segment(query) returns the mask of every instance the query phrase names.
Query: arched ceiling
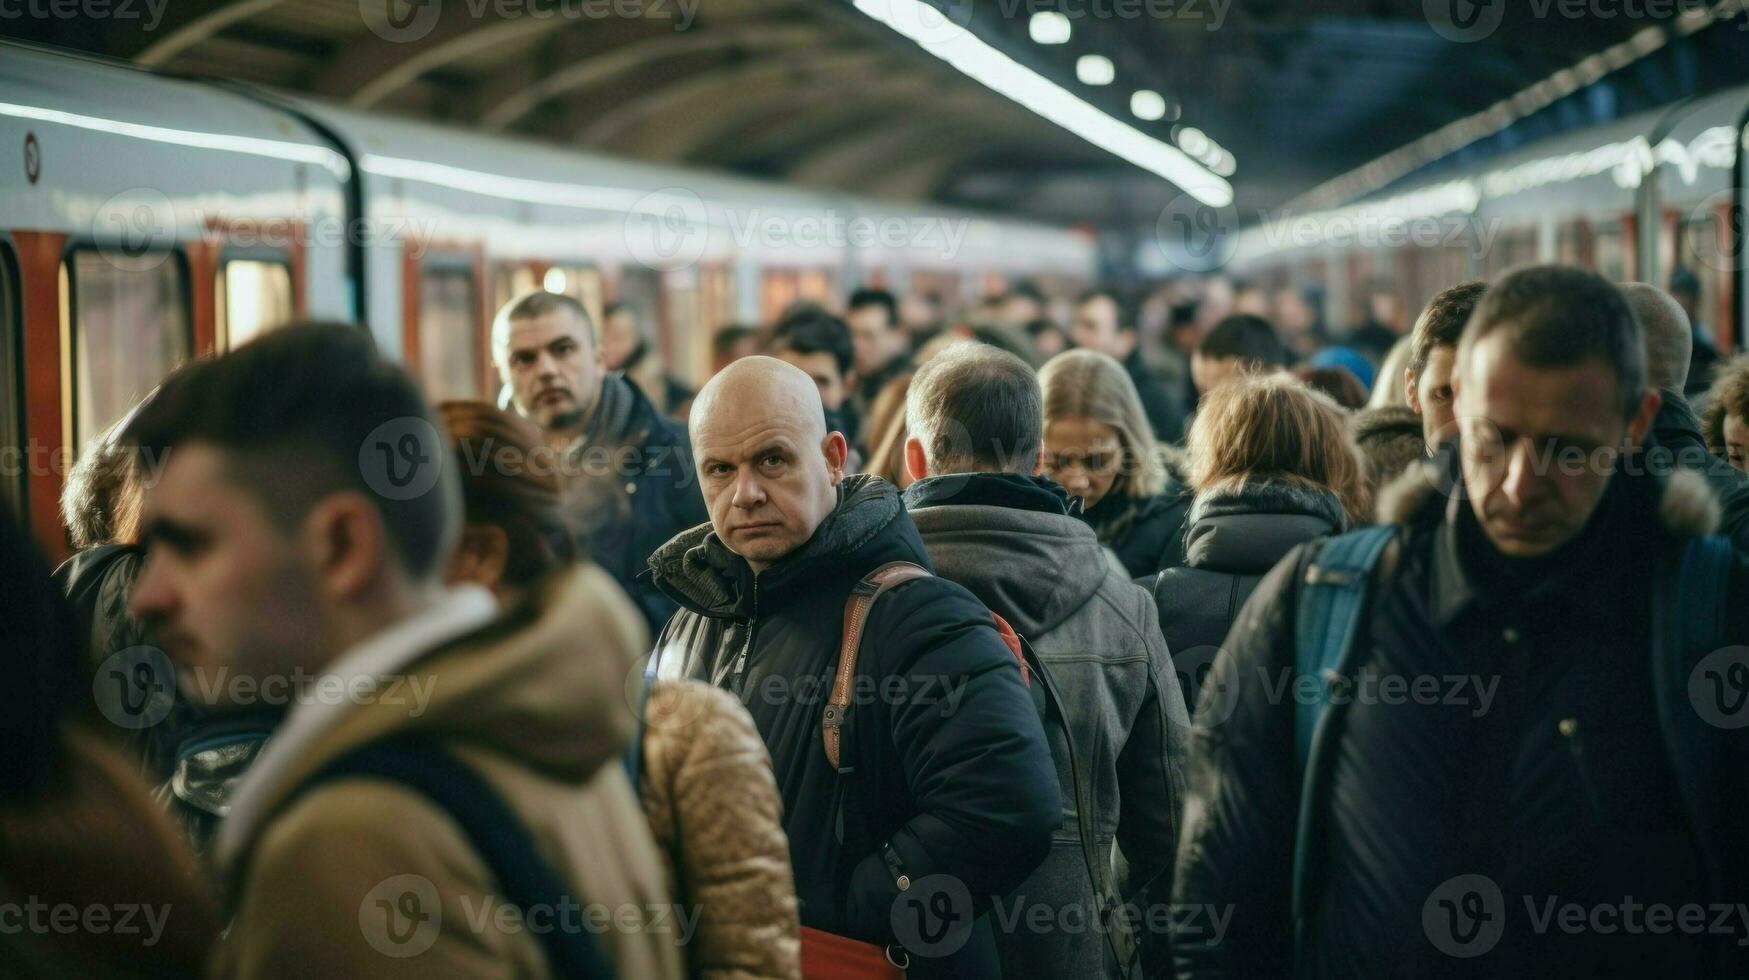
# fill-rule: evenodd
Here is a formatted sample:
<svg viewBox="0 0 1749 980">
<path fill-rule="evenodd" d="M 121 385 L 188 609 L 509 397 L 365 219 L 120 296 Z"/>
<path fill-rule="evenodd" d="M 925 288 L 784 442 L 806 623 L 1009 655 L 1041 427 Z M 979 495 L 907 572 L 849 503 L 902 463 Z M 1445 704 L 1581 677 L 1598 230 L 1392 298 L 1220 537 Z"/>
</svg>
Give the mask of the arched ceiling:
<svg viewBox="0 0 1749 980">
<path fill-rule="evenodd" d="M 965 77 L 841 0 L 160 0 L 161 19 L 0 19 L 2 34 L 90 51 L 177 73 L 220 76 L 313 95 L 353 106 L 568 144 L 639 159 L 718 168 L 863 193 L 932 199 L 1106 225 L 1148 221 L 1175 190 Z M 1241 206 L 1270 207 L 1650 28 L 1668 29 L 1683 10 L 1715 1 L 1614 5 L 1641 14 L 1566 20 L 1519 0 L 1441 0 L 1504 9 L 1501 26 L 1468 44 L 1436 29 L 1422 0 L 933 0 L 989 43 L 1146 132 L 1171 140 L 1175 120 L 1143 123 L 1127 114 L 1127 93 L 1143 86 L 1169 95 L 1177 125 L 1202 128 L 1236 156 Z M 1576 126 L 1749 78 L 1749 35 L 1733 24 L 1672 39 L 1665 49 L 1548 111 L 1547 127 Z M 1027 39 L 1028 16 L 1045 8 L 1068 12 L 1074 25 L 1070 44 L 1046 48 Z M 1088 52 L 1112 58 L 1120 84 L 1092 90 L 1074 81 L 1074 58 Z"/>
</svg>

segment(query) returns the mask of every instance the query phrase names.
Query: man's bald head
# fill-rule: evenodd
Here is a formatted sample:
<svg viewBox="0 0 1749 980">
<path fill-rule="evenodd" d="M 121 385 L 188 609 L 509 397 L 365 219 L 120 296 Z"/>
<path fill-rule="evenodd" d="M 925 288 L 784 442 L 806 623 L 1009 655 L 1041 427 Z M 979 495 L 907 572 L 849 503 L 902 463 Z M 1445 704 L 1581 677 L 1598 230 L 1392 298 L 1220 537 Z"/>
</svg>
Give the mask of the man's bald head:
<svg viewBox="0 0 1749 980">
<path fill-rule="evenodd" d="M 1641 326 L 1645 338 L 1647 377 L 1648 384 L 1659 389 L 1681 392 L 1685 387 L 1692 354 L 1692 330 L 1688 316 L 1674 298 L 1655 286 L 1638 282 L 1620 284 L 1620 289 Z"/>
<path fill-rule="evenodd" d="M 748 561 L 755 574 L 806 544 L 835 507 L 848 452 L 842 433 L 828 433 L 817 385 L 811 377 L 793 365 L 771 357 L 757 356 L 737 360 L 713 377 L 695 399 L 690 418 L 691 439 L 701 487 L 714 530 L 725 546 Z"/>
<path fill-rule="evenodd" d="M 792 364 L 774 357 L 759 355 L 739 359 L 711 378 L 694 399 L 691 418 L 695 420 L 725 414 L 773 417 L 777 416 L 811 420 L 817 424 L 817 439 L 826 436 L 824 410 L 816 382 L 804 371 Z"/>
</svg>

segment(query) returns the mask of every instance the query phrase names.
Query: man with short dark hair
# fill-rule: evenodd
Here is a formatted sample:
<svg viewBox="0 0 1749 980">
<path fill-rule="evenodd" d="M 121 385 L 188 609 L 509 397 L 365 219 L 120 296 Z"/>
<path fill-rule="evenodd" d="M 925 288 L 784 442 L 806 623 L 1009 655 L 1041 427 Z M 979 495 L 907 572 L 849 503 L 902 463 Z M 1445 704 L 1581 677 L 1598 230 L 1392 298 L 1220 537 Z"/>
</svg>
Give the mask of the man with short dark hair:
<svg viewBox="0 0 1749 980">
<path fill-rule="evenodd" d="M 963 587 L 930 574 L 894 585 L 872 604 L 856 645 L 855 669 L 844 673 L 845 717 L 829 696 L 836 688 L 849 598 L 868 594 L 865 578 L 897 561 L 930 568 L 923 546 L 893 486 L 875 477 L 844 475 L 847 446 L 841 433 L 827 431 L 816 384 L 798 369 L 772 357 L 739 360 L 705 386 L 695 406 L 692 439 L 711 521 L 678 536 L 650 559 L 657 583 L 683 606 L 656 643 L 659 675 L 678 673 L 715 684 L 742 698 L 766 742 L 779 784 L 803 925 L 910 952 L 910 976 L 991 976 L 995 955 L 985 911 L 1043 860 L 1062 815 L 1050 751 L 1020 670 L 986 609 Z"/>
<path fill-rule="evenodd" d="M 867 287 L 858 289 L 849 296 L 845 320 L 853 337 L 855 381 L 851 391 L 850 404 L 856 419 L 867 418 L 875 400 L 890 382 L 911 368 L 910 335 L 898 319 L 897 303 L 891 292 Z M 867 451 L 874 447 L 862 446 Z"/>
<path fill-rule="evenodd" d="M 663 417 L 639 387 L 620 374 L 608 372 L 585 307 L 570 296 L 536 291 L 508 303 L 493 323 L 492 351 L 502 382 L 510 388 L 514 410 L 543 428 L 549 446 L 560 452 L 569 492 L 568 508 L 584 554 L 607 570 L 636 601 L 652 630 L 659 628 L 676 607 L 641 575 L 650 554 L 673 534 L 704 519 L 704 506 L 696 485 L 684 425 Z"/>
<path fill-rule="evenodd" d="M 365 330 L 339 325 L 293 325 L 176 372 L 128 430 L 129 439 L 164 467 L 144 500 L 142 523 L 146 557 L 130 601 L 179 670 L 181 687 L 215 711 L 290 701 L 288 716 L 232 793 L 215 849 L 232 923 L 214 975 L 244 978 L 331 976 L 555 976 L 569 972 L 548 956 L 558 947 L 503 916 L 469 917 L 462 910 L 523 902 L 652 909 L 669 901 L 660 857 L 619 759 L 636 726 L 621 692 L 645 637 L 631 606 L 602 572 L 586 567 L 569 570 L 500 622 L 493 596 L 478 587 L 443 585 L 461 525 L 461 496 L 447 447 L 412 379 L 377 354 Z M 616 922 L 603 932 L 553 941 L 622 975 L 679 977 L 685 960 L 675 934 Z M 545 879 L 533 893 L 510 889 L 525 868 Z M 476 785 L 463 800 L 440 788 Z"/>
<path fill-rule="evenodd" d="M 1205 393 L 1240 373 L 1263 373 L 1284 370 L 1288 360 L 1288 350 L 1272 325 L 1263 317 L 1251 314 L 1237 313 L 1224 318 L 1197 342 L 1191 361 L 1191 374 L 1198 393 Z"/>
<path fill-rule="evenodd" d="M 1136 386 L 1147 418 L 1157 440 L 1169 444 L 1181 441 L 1185 430 L 1185 419 L 1182 410 L 1182 398 L 1176 398 L 1146 361 L 1140 346 L 1134 311 L 1111 290 L 1095 289 L 1084 294 L 1077 302 L 1070 336 L 1077 347 L 1100 351 L 1119 361 Z"/>
<path fill-rule="evenodd" d="M 685 418 L 683 408 L 689 404 L 695 392 L 665 369 L 660 355 L 652 348 L 650 331 L 638 307 L 626 302 L 611 302 L 603 308 L 600 341 L 603 363 L 609 370 L 621 373 L 638 387 L 661 414 Z"/>
<path fill-rule="evenodd" d="M 1679 469 L 1666 481 L 1627 458 L 1646 436 L 1660 400 L 1647 381 L 1642 331 L 1619 291 L 1593 272 L 1540 266 L 1508 274 L 1483 295 L 1458 345 L 1453 379 L 1459 436 L 1385 495 L 1387 525 L 1304 546 L 1277 565 L 1247 603 L 1202 689 L 1193 736 L 1186 824 L 1179 844 L 1176 909 L 1232 909 L 1225 932 L 1174 923 L 1180 977 L 1239 976 L 1744 976 L 1745 926 L 1733 921 L 1724 930 L 1628 928 L 1624 915 L 1735 906 L 1749 898 L 1749 813 L 1739 803 L 1749 791 L 1749 705 L 1732 690 L 1749 640 L 1749 565 L 1711 532 L 1718 510 L 1701 481 Z"/>
<path fill-rule="evenodd" d="M 1427 452 L 1431 454 L 1444 442 L 1456 436 L 1451 378 L 1458 343 L 1477 303 L 1487 289 L 1487 283 L 1478 280 L 1461 283 L 1437 293 L 1421 314 L 1411 333 L 1409 363 L 1405 369 L 1406 389 L 1409 408 L 1420 418 Z"/>
<path fill-rule="evenodd" d="M 823 311 L 807 311 L 781 321 L 773 332 L 769 350 L 772 355 L 801 369 L 815 380 L 826 413 L 828 431 L 841 431 L 854 446 L 859 430 L 859 420 L 848 398 L 855 380 L 854 367 L 855 350 L 849 327 L 842 320 Z"/>
<path fill-rule="evenodd" d="M 1070 513 L 1070 497 L 1041 473 L 1042 397 L 1036 375 L 1024 360 L 985 344 L 959 343 L 941 352 L 919 369 L 908 392 L 906 462 L 915 483 L 906 490 L 905 501 L 939 574 L 964 586 L 1014 626 L 1036 652 L 1037 682 L 1062 697 L 1057 723 L 1047 727 L 1065 811 L 1051 855 L 1013 894 L 997 903 L 1007 912 L 996 923 L 1004 976 L 1124 977 L 1133 963 L 1136 926 L 1112 914 L 1121 902 L 1144 908 L 1166 904 L 1183 787 L 1181 769 L 1188 718 L 1151 597 L 1101 547 L 1091 527 Z M 1091 917 L 1088 929 L 1039 931 L 1026 925 L 1044 914 L 1058 922 L 1070 911 Z M 1158 974 L 1167 968 L 1163 934 L 1143 943 L 1144 968 Z M 1120 895 L 1107 860 L 1115 841 L 1128 865 L 1127 889 Z"/>
</svg>

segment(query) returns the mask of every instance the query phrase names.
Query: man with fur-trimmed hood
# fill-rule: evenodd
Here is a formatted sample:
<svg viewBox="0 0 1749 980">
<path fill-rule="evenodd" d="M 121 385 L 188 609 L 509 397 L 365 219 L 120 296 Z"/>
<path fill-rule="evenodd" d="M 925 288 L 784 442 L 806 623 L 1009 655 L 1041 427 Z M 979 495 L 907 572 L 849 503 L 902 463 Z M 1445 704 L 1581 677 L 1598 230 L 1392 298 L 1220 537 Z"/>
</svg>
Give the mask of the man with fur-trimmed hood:
<svg viewBox="0 0 1749 980">
<path fill-rule="evenodd" d="M 1693 473 L 1658 474 L 1634 463 L 1660 403 L 1647 381 L 1642 333 L 1619 290 L 1588 271 L 1541 266 L 1506 275 L 1481 300 L 1458 345 L 1454 378 L 1458 438 L 1388 492 L 1380 513 L 1397 528 L 1369 580 L 1344 683 L 1321 689 L 1326 676 L 1293 676 L 1307 596 L 1336 577 L 1319 559 L 1329 543 L 1307 545 L 1278 565 L 1245 606 L 1204 687 L 1193 735 L 1185 829 L 1180 839 L 1174 906 L 1232 909 L 1227 929 L 1175 935 L 1180 976 L 1744 976 L 1745 924 L 1682 923 L 1680 909 L 1736 907 L 1748 896 L 1744 759 L 1749 710 L 1741 645 L 1749 639 L 1749 565 L 1719 547 L 1720 573 L 1694 576 L 1692 541 L 1713 531 L 1719 508 Z M 1295 736 L 1306 703 L 1327 705 L 1307 756 Z M 1727 644 L 1695 644 L 1686 629 L 1710 617 Z M 1702 582 L 1721 584 L 1705 609 L 1682 597 Z"/>
</svg>

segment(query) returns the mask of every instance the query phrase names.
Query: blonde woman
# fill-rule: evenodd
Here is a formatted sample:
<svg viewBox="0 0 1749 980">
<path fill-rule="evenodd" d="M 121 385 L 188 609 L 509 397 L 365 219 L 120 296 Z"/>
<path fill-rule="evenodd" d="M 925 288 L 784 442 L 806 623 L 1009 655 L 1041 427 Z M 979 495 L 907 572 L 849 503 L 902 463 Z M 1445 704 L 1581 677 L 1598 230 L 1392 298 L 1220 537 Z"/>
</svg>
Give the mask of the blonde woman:
<svg viewBox="0 0 1749 980">
<path fill-rule="evenodd" d="M 1110 356 L 1090 350 L 1071 350 L 1051 359 L 1039 373 L 1044 396 L 1044 463 L 1047 474 L 1082 502 L 1082 516 L 1094 529 L 1100 542 L 1110 548 L 1132 577 L 1144 577 L 1177 563 L 1182 557 L 1181 531 L 1189 500 L 1168 477 L 1162 451 L 1154 439 L 1136 387 L 1121 364 Z"/>
<path fill-rule="evenodd" d="M 1226 636 L 1238 611 L 1263 576 L 1297 546 L 1365 521 L 1369 503 L 1364 464 L 1345 423 L 1345 414 L 1333 401 L 1288 375 L 1242 378 L 1204 395 L 1189 436 L 1189 480 L 1195 496 L 1187 519 L 1185 564 L 1161 571 L 1152 584 L 1161 624 L 1193 710 L 1200 671 Z"/>
</svg>

